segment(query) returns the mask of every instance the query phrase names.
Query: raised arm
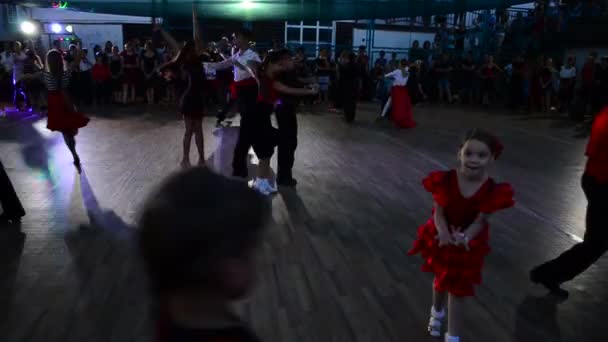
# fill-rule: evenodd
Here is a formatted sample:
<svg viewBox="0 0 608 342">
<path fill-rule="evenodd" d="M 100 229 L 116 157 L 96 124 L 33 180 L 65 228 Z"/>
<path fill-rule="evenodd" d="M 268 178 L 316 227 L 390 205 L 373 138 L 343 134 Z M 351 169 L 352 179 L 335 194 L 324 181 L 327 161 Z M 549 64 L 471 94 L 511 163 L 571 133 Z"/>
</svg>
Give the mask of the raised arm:
<svg viewBox="0 0 608 342">
<path fill-rule="evenodd" d="M 305 96 L 314 95 L 318 93 L 318 91 L 314 89 L 298 88 L 292 88 L 287 86 L 282 83 L 277 81 L 278 82 L 274 82 L 273 86 L 275 90 L 281 93 L 294 96 Z"/>
<path fill-rule="evenodd" d="M 193 1 L 192 6 L 192 16 L 193 34 L 193 38 L 195 45 L 196 50 L 199 55 L 204 51 L 202 41 L 200 35 L 200 29 L 197 14 L 197 6 Z"/>
<path fill-rule="evenodd" d="M 399 69 L 395 69 L 395 70 L 384 75 L 384 77 L 389 78 L 394 78 L 396 77 L 398 72 L 400 73 L 402 71 Z"/>
<path fill-rule="evenodd" d="M 175 51 L 180 51 L 180 47 L 178 43 L 173 36 L 160 27 L 156 25 L 155 30 L 158 30 L 161 34 L 161 35 L 169 47 Z"/>
</svg>

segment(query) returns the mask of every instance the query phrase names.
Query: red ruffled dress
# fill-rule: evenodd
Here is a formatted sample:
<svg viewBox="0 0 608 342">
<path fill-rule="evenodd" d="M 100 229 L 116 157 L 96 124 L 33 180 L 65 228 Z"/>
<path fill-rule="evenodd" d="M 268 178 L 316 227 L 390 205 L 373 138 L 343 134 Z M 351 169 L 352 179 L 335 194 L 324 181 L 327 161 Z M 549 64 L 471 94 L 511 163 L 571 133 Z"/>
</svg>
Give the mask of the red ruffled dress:
<svg viewBox="0 0 608 342">
<path fill-rule="evenodd" d="M 88 124 L 89 120 L 86 116 L 81 113 L 75 111 L 67 106 L 63 92 L 68 86 L 70 79 L 70 72 L 64 72 L 62 80 L 58 81 L 49 72 L 43 72 L 42 77 L 48 91 L 48 111 L 47 128 L 52 131 L 57 131 L 74 135 L 78 134 L 78 129 L 84 127 Z"/>
<path fill-rule="evenodd" d="M 484 258 L 490 251 L 489 242 L 489 224 L 485 226 L 477 236 L 469 242 L 469 252 L 462 246 L 449 245 L 440 248 L 436 239 L 437 231 L 432 215 L 429 220 L 418 229 L 418 237 L 408 255 L 420 254 L 425 261 L 421 268 L 425 272 L 430 272 L 435 274 L 434 286 L 437 291 L 449 293 L 456 296 L 474 296 L 474 285 L 481 284 L 481 270 L 483 266 Z M 495 183 L 490 177 L 473 196 L 468 198 L 463 197 L 459 188 L 456 170 L 433 172 L 422 181 L 426 190 L 432 193 L 435 202 L 444 209 L 448 226 L 459 227 L 469 227 L 477 218 L 480 213 L 489 214 L 502 209 L 514 206 L 512 186 L 505 183 Z"/>
</svg>

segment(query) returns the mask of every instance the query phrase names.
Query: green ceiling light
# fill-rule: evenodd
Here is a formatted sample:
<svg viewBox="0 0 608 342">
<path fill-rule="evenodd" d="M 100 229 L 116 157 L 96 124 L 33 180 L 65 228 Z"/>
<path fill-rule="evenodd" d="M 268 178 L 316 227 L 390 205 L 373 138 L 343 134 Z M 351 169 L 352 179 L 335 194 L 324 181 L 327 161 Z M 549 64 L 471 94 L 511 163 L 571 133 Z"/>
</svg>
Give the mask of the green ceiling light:
<svg viewBox="0 0 608 342">
<path fill-rule="evenodd" d="M 245 0 L 240 3 L 240 7 L 244 9 L 253 9 L 257 7 L 257 4 L 254 2 L 250 0 Z"/>
</svg>

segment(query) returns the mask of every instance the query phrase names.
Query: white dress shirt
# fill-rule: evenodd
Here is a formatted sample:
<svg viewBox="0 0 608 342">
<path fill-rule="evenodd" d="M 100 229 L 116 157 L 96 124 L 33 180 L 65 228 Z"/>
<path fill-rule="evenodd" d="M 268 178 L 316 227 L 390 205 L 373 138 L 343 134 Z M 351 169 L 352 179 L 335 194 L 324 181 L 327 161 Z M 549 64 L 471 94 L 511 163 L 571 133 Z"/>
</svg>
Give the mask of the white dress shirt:
<svg viewBox="0 0 608 342">
<path fill-rule="evenodd" d="M 576 69 L 574 66 L 570 67 L 563 66 L 560 72 L 560 78 L 567 79 L 576 78 Z"/>
<path fill-rule="evenodd" d="M 239 64 L 247 67 L 248 62 L 252 61 L 260 63 L 261 60 L 258 54 L 254 51 L 250 49 L 244 50 L 233 55 L 229 58 L 224 61 L 217 63 L 205 63 L 205 68 L 207 69 L 220 70 L 225 69 L 230 67 L 234 67 L 234 81 L 237 82 L 253 77 L 249 71 L 240 67 Z"/>
<path fill-rule="evenodd" d="M 385 77 L 389 77 L 394 79 L 393 86 L 403 86 L 407 85 L 407 83 L 409 76 L 409 71 L 408 73 L 409 68 L 406 67 L 405 70 L 397 69 L 385 75 Z"/>
</svg>

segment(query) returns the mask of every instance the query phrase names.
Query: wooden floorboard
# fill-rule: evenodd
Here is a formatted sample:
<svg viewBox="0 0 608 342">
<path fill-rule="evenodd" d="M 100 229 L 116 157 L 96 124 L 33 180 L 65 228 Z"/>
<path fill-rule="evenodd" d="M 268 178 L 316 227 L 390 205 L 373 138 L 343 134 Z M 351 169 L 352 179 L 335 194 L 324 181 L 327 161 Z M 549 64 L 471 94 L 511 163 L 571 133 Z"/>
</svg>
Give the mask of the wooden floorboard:
<svg viewBox="0 0 608 342">
<path fill-rule="evenodd" d="M 517 207 L 497 214 L 492 221 L 492 250 L 484 270 L 484 281 L 466 313 L 464 341 L 604 341 L 608 328 L 601 320 L 608 314 L 608 260 L 604 258 L 567 286 L 572 298 L 559 305 L 543 296 L 543 290 L 528 283 L 527 272 L 534 265 L 569 248 L 584 231 L 585 199 L 578 182 L 584 165 L 585 138 L 576 137 L 572 125 L 558 116 L 513 114 L 499 110 L 487 111 L 469 107 L 425 106 L 414 109 L 419 126 L 411 130 L 398 130 L 387 122 L 374 123 L 378 104 L 361 104 L 356 122 L 348 126 L 340 116 L 318 109 L 300 115 L 299 145 L 294 173 L 299 182 L 297 190 L 283 190 L 272 199 L 273 217 L 260 252 L 260 283 L 253 296 L 237 308 L 266 341 L 354 342 L 433 341 L 425 332 L 431 300 L 431 276 L 420 273 L 420 258 L 405 256 L 418 228 L 430 215 L 431 199 L 419 182 L 429 171 L 455 166 L 457 143 L 466 129 L 477 127 L 491 129 L 502 138 L 506 150 L 492 171 L 496 178 L 512 183 L 516 191 Z M 85 173 L 76 175 L 60 135 L 45 130 L 45 120 L 34 117 L 17 121 L 0 120 L 0 156 L 28 212 L 19 231 L 0 230 L 0 342 L 149 341 L 152 332 L 148 318 L 149 302 L 144 291 L 145 281 L 132 244 L 133 224 L 144 197 L 158 181 L 178 168 L 183 124 L 171 109 L 141 106 L 98 109 L 90 124 L 77 137 Z M 204 120 L 207 163 L 227 172 L 236 127 L 215 131 L 213 118 Z M 91 221 L 94 229 L 80 228 Z"/>
</svg>

